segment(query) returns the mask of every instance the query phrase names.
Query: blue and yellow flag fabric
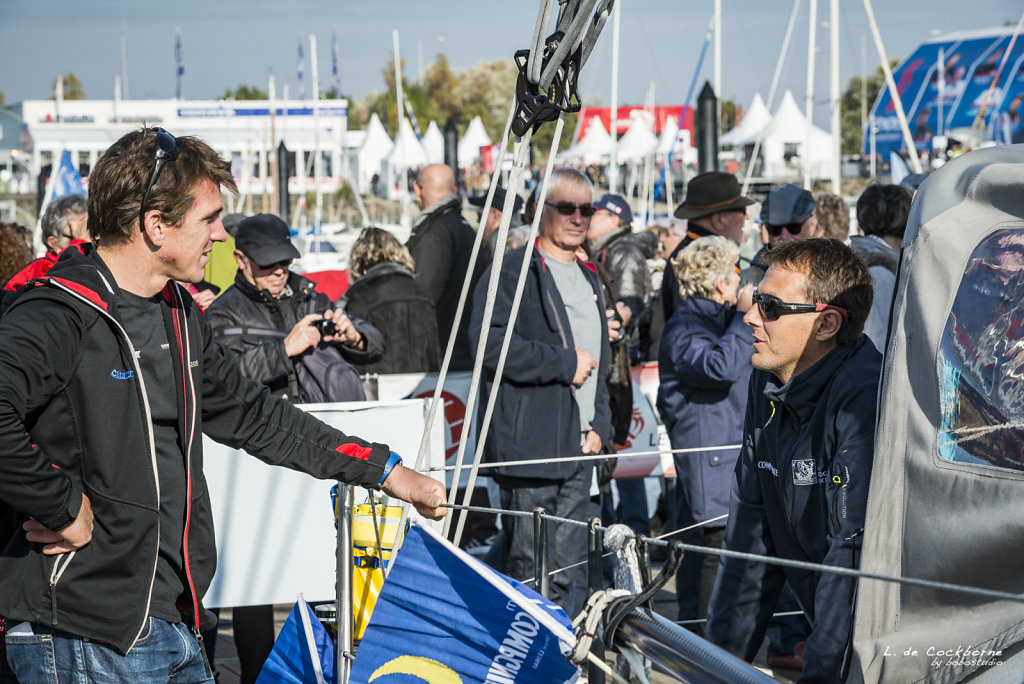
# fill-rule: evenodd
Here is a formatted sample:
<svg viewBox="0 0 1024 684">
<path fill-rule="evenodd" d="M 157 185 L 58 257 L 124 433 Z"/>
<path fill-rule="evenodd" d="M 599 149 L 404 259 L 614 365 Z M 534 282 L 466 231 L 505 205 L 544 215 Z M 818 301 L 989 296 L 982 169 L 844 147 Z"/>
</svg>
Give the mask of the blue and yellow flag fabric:
<svg viewBox="0 0 1024 684">
<path fill-rule="evenodd" d="M 380 593 L 373 616 L 359 647 L 350 678 L 351 684 L 530 684 L 575 683 L 580 671 L 576 665 L 562 656 L 576 643 L 567 614 L 560 608 L 522 584 L 495 571 L 423 527 L 412 526 Z"/>
<path fill-rule="evenodd" d="M 312 609 L 300 595 L 284 624 L 271 652 L 263 666 L 255 684 L 335 684 L 335 648 L 327 632 L 317 619 Z"/>
</svg>

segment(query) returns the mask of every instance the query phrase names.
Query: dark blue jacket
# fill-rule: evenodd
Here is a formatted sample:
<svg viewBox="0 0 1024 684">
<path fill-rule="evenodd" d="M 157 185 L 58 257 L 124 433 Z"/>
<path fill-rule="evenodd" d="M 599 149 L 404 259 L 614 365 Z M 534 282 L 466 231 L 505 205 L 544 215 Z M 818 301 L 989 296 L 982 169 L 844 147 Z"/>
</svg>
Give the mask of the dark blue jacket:
<svg viewBox="0 0 1024 684">
<path fill-rule="evenodd" d="M 540 252 L 533 249 L 520 307 L 513 329 L 484 453 L 488 463 L 575 456 L 581 453 L 580 415 L 572 382 L 577 366 L 576 349 L 561 296 Z M 525 251 L 525 247 L 507 253 L 503 262 L 483 364 L 484 380 L 481 390 L 481 415 L 491 388 Z M 577 462 L 561 463 L 555 462 L 490 470 L 495 476 L 560 480 L 570 477 L 580 467 Z M 602 349 L 595 374 L 600 380 L 607 377 L 610 353 L 603 298 L 597 274 L 591 265 L 578 262 L 595 295 L 594 315 L 602 321 Z M 591 427 L 605 442 L 611 438 L 612 430 L 607 383 L 597 382 L 596 411 Z M 470 336 L 474 352 L 480 337 L 491 267 L 487 268 L 474 292 Z"/>
<path fill-rule="evenodd" d="M 743 433 L 743 421 L 750 375 L 753 337 L 750 329 L 734 309 L 706 298 L 696 297 L 683 300 L 667 324 L 662 336 L 659 355 L 659 387 L 658 408 L 669 435 L 673 449 L 740 444 Z M 728 514 L 730 486 L 739 448 L 732 450 L 707 451 L 673 454 L 682 501 L 680 525 L 688 525 Z"/>
<path fill-rule="evenodd" d="M 770 372 L 756 371 L 752 374 L 742 450 L 733 481 L 725 548 L 845 568 L 858 568 L 873 456 L 877 391 L 882 358 L 865 334 L 853 343 L 842 345 L 782 387 Z M 723 558 L 710 604 L 708 630 L 709 640 L 750 661 L 757 654 L 783 582 L 787 580 L 813 628 L 804 653 L 805 666 L 799 682 L 837 682 L 849 640 L 856 582 L 848 577 Z"/>
</svg>

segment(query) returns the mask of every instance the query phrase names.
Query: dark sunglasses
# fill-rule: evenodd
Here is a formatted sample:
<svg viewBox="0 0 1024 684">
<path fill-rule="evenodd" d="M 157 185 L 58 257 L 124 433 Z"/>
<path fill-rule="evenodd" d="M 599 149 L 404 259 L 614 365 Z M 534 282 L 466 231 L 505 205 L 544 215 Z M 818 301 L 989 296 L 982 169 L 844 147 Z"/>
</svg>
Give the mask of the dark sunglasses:
<svg viewBox="0 0 1024 684">
<path fill-rule="evenodd" d="M 762 318 L 766 321 L 774 321 L 784 315 L 833 310 L 841 315 L 845 324 L 850 316 L 845 309 L 834 305 L 824 304 L 787 303 L 774 296 L 761 293 L 755 290 L 753 296 L 753 301 L 757 305 Z"/>
<path fill-rule="evenodd" d="M 250 259 L 250 261 L 262 270 L 271 270 L 275 269 L 279 267 L 287 269 L 292 265 L 294 259 L 287 259 L 276 262 L 266 265 L 262 265 L 258 264 Z"/>
<path fill-rule="evenodd" d="M 148 197 L 160 174 L 165 162 L 176 160 L 180 154 L 177 142 L 173 135 L 162 128 L 157 127 L 156 132 L 155 154 L 143 195 L 140 207 L 140 229 L 144 230 L 144 221 Z"/>
<path fill-rule="evenodd" d="M 546 206 L 553 208 L 559 213 L 566 216 L 571 216 L 578 210 L 581 216 L 585 218 L 592 217 L 596 210 L 592 204 L 576 204 L 565 201 L 559 202 L 545 202 Z"/>
<path fill-rule="evenodd" d="M 793 223 L 780 225 L 771 225 L 765 224 L 765 227 L 768 233 L 771 237 L 779 237 L 783 230 L 794 236 L 799 235 L 799 234 L 803 228 L 805 221 L 802 221 Z"/>
</svg>

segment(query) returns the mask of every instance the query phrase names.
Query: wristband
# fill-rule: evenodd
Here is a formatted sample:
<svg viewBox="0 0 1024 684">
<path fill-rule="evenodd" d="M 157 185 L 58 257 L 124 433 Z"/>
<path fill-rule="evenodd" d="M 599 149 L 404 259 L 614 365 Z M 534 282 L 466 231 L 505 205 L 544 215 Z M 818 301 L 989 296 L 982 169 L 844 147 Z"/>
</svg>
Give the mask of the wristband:
<svg viewBox="0 0 1024 684">
<path fill-rule="evenodd" d="M 395 466 L 396 466 L 402 463 L 402 459 L 400 455 L 393 451 L 391 451 L 389 457 L 385 463 L 382 475 L 379 481 L 378 485 L 382 487 Z"/>
</svg>

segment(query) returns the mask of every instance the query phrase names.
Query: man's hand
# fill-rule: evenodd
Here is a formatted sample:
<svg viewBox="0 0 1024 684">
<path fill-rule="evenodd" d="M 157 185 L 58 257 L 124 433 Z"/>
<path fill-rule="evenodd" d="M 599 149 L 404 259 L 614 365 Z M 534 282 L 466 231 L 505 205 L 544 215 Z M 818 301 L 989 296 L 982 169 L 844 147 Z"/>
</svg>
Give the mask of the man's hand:
<svg viewBox="0 0 1024 684">
<path fill-rule="evenodd" d="M 619 339 L 622 335 L 621 328 L 624 326 L 620 319 L 615 317 L 615 310 L 611 309 L 606 309 L 607 326 L 609 338 L 609 342 L 613 343 Z"/>
<path fill-rule="evenodd" d="M 321 337 L 319 330 L 311 324 L 323 317 L 319 314 L 308 314 L 299 320 L 284 339 L 284 345 L 287 356 L 294 357 L 319 344 Z"/>
<path fill-rule="evenodd" d="M 747 312 L 753 305 L 753 300 L 752 298 L 755 287 L 753 284 L 748 284 L 737 291 L 737 295 L 736 310 L 741 313 Z"/>
<path fill-rule="evenodd" d="M 591 430 L 586 435 L 583 446 L 581 448 L 582 454 L 596 454 L 601 452 L 603 446 L 601 438 L 595 431 Z"/>
<path fill-rule="evenodd" d="M 191 293 L 193 298 L 201 311 L 205 311 L 213 302 L 216 298 L 216 294 L 211 289 L 205 289 Z"/>
<path fill-rule="evenodd" d="M 94 518 L 89 498 L 83 492 L 80 510 L 74 522 L 56 533 L 34 519 L 27 520 L 23 525 L 27 540 L 31 542 L 45 544 L 42 552 L 46 555 L 55 555 L 75 550 L 83 547 L 91 541 Z"/>
<path fill-rule="evenodd" d="M 622 321 L 622 325 L 625 326 L 629 324 L 632 316 L 632 310 L 624 303 L 620 301 L 615 301 L 615 307 Z"/>
<path fill-rule="evenodd" d="M 337 330 L 336 334 L 324 336 L 323 340 L 326 342 L 339 342 L 359 349 L 364 350 L 366 346 L 365 340 L 361 334 L 354 326 L 343 310 L 339 309 L 334 311 L 328 309 L 323 315 L 324 319 L 332 320 Z"/>
<path fill-rule="evenodd" d="M 382 489 L 388 496 L 412 503 L 421 516 L 434 520 L 443 518 L 447 513 L 447 509 L 442 507 L 446 500 L 446 492 L 442 483 L 399 464 L 394 467 L 383 484 Z"/>
<path fill-rule="evenodd" d="M 589 352 L 580 348 L 576 348 L 577 362 L 577 368 L 572 382 L 574 386 L 579 387 L 585 382 L 590 374 L 597 366 L 595 359 Z"/>
</svg>

